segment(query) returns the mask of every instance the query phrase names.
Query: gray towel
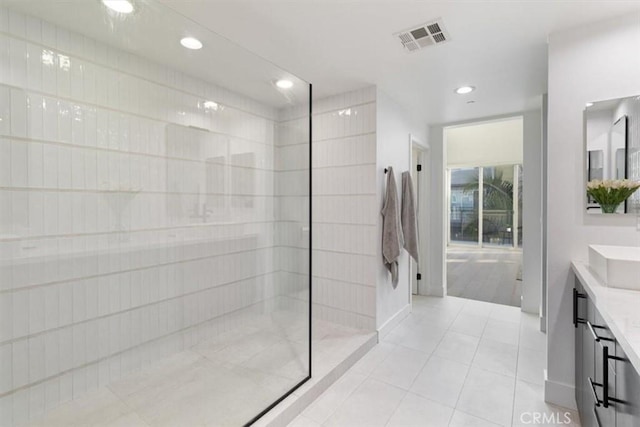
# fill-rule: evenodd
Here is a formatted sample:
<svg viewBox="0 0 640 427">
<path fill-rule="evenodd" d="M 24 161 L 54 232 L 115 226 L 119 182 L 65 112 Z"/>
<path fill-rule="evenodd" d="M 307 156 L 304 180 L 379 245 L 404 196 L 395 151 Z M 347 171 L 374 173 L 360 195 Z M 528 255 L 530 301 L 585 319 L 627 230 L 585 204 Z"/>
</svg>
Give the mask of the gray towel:
<svg viewBox="0 0 640 427">
<path fill-rule="evenodd" d="M 402 195 L 401 218 L 402 230 L 404 241 L 403 245 L 405 249 L 414 260 L 419 264 L 418 236 L 415 200 L 412 179 L 410 172 L 406 171 L 402 173 Z"/>
<path fill-rule="evenodd" d="M 384 264 L 391 274 L 394 289 L 398 283 L 398 258 L 400 254 L 400 228 L 398 206 L 397 188 L 392 167 L 388 167 L 387 176 L 386 188 L 383 207 L 381 213 L 383 217 L 382 228 L 382 252 Z"/>
</svg>

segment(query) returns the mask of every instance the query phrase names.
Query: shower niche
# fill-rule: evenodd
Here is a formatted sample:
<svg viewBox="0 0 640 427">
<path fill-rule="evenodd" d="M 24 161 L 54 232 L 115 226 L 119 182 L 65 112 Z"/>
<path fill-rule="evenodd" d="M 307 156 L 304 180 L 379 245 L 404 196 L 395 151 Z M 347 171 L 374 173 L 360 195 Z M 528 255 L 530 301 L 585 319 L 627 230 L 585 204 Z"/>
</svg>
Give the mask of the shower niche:
<svg viewBox="0 0 640 427">
<path fill-rule="evenodd" d="M 89 425 L 105 421 L 127 425 L 249 425 L 311 377 L 310 272 L 310 84 L 239 47 L 153 0 L 129 2 L 133 10 L 112 10 L 102 1 L 71 0 L 63 2 L 6 0 L 0 10 L 0 192 L 0 425 Z M 191 51 L 180 44 L 184 35 L 196 35 L 203 47 Z M 274 82 L 285 78 L 292 85 L 281 90 Z"/>
</svg>

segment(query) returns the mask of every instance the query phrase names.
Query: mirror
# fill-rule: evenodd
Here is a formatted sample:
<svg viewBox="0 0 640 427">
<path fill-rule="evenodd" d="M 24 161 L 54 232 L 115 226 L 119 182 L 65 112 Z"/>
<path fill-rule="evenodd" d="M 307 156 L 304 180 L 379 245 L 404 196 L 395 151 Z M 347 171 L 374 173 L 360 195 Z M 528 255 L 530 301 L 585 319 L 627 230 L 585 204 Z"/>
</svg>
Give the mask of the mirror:
<svg viewBox="0 0 640 427">
<path fill-rule="evenodd" d="M 640 96 L 631 97 L 588 103 L 584 113 L 586 176 L 586 181 L 626 179 L 640 181 Z M 618 207 L 618 213 L 640 213 L 640 191 L 636 193 Z M 588 196 L 586 209 L 590 213 L 601 213 L 600 206 Z"/>
</svg>

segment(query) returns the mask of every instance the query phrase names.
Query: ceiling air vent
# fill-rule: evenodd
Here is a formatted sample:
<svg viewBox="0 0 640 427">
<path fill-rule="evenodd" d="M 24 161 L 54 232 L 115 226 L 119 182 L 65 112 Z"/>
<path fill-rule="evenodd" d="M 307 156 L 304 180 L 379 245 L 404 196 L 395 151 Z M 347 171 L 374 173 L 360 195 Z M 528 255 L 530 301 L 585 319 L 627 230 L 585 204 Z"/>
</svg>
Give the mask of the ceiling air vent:
<svg viewBox="0 0 640 427">
<path fill-rule="evenodd" d="M 412 52 L 431 46 L 449 41 L 450 37 L 448 33 L 445 29 L 441 19 L 436 20 L 394 34 L 394 36 L 398 37 L 402 45 L 407 51 Z"/>
</svg>

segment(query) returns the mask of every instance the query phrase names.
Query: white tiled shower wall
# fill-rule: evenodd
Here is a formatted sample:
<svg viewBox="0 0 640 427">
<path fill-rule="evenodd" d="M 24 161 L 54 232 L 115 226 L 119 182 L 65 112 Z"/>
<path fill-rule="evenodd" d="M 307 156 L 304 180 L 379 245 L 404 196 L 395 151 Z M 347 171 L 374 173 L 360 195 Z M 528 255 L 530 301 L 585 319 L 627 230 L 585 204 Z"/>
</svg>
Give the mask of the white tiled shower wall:
<svg viewBox="0 0 640 427">
<path fill-rule="evenodd" d="M 278 273 L 274 255 L 275 206 L 274 179 L 274 141 L 277 111 L 254 101 L 45 22 L 0 8 L 0 420 L 19 424 L 85 392 L 104 385 L 159 358 L 243 323 L 242 309 L 275 296 L 274 279 Z M 218 108 L 204 108 L 205 99 L 218 102 Z"/>
<path fill-rule="evenodd" d="M 380 210 L 376 194 L 376 87 L 363 89 L 313 101 L 313 137 L 312 141 L 313 187 L 313 303 L 314 317 L 352 327 L 370 330 L 376 329 L 376 295 L 377 225 Z M 287 194 L 278 206 L 279 217 L 302 222 L 307 212 L 293 209 L 288 205 L 304 206 L 295 200 L 307 192 L 308 183 L 303 172 L 291 168 L 288 159 L 303 159 L 309 146 L 304 145 L 307 118 L 303 109 L 297 108 L 281 111 L 280 125 L 288 125 L 288 131 L 279 133 L 276 142 L 276 156 L 282 163 L 276 162 L 278 194 Z M 277 235 L 293 236 L 288 243 L 277 246 L 281 264 L 283 284 L 299 283 L 297 278 L 306 266 L 306 253 L 299 250 L 303 241 L 295 238 L 301 231 L 299 227 Z M 305 164 L 298 161 L 292 164 Z"/>
</svg>

